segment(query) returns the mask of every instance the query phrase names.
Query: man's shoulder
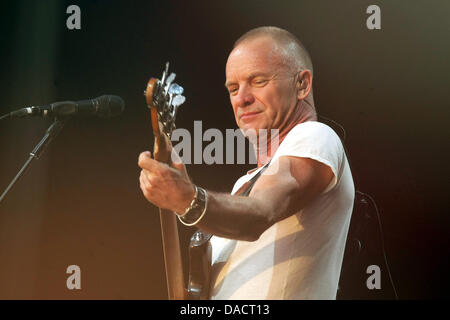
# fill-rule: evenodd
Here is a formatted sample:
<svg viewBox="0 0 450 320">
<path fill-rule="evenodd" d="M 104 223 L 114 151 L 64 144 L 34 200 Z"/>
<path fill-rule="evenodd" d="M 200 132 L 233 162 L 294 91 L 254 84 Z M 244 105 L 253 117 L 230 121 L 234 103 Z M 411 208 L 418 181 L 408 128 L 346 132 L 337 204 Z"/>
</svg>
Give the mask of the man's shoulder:
<svg viewBox="0 0 450 320">
<path fill-rule="evenodd" d="M 315 121 L 310 121 L 301 123 L 292 128 L 281 143 L 275 155 L 275 157 L 291 149 L 311 150 L 314 149 L 336 149 L 334 150 L 340 153 L 343 149 L 342 141 L 336 132 L 329 126 L 323 123 Z"/>
<path fill-rule="evenodd" d="M 339 138 L 336 132 L 329 126 L 321 122 L 315 121 L 309 121 L 298 124 L 292 128 L 287 135 L 285 139 L 286 140 L 298 139 L 300 136 L 305 137 L 324 136 L 324 135 L 335 138 Z"/>
<path fill-rule="evenodd" d="M 281 143 L 275 153 L 271 163 L 274 163 L 279 157 L 286 156 L 303 156 L 315 159 L 330 164 L 330 158 L 341 158 L 340 156 L 343 152 L 343 147 L 340 139 L 336 132 L 330 127 L 323 123 L 315 121 L 309 121 L 298 124 L 291 129 Z M 260 167 L 251 170 L 236 180 L 235 184 L 232 190 L 231 194 L 235 194 L 241 187 L 255 176 L 262 168 Z"/>
</svg>

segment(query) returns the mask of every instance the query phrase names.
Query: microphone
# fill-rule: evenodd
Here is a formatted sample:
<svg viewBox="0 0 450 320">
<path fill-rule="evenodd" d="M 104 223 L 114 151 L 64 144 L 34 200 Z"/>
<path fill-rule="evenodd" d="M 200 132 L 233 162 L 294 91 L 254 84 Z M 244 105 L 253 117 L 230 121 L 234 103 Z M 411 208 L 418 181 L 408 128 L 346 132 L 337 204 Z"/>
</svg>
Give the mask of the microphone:
<svg viewBox="0 0 450 320">
<path fill-rule="evenodd" d="M 123 112 L 125 104 L 121 97 L 113 95 L 104 95 L 93 99 L 76 101 L 68 101 L 56 102 L 49 105 L 41 106 L 32 106 L 23 108 L 12 112 L 2 117 L 3 118 L 9 117 L 12 118 L 20 118 L 30 116 L 53 117 L 67 117 L 76 115 L 83 116 L 97 116 L 106 118 L 116 116 Z"/>
</svg>

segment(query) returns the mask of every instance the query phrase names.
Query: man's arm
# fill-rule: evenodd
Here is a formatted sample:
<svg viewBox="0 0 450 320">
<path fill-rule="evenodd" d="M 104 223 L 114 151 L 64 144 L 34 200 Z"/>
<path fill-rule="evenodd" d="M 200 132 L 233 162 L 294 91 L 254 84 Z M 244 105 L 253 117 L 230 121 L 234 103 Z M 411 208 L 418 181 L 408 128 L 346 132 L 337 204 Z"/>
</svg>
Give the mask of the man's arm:
<svg viewBox="0 0 450 320">
<path fill-rule="evenodd" d="M 268 168 L 266 174 L 260 176 L 248 197 L 236 196 L 208 191 L 208 202 L 205 216 L 200 221 L 197 225 L 200 229 L 222 237 L 251 241 L 257 240 L 263 232 L 275 223 L 286 218 L 302 209 L 318 196 L 328 185 L 333 177 L 333 173 L 329 166 L 309 158 L 291 157 L 283 156 Z M 141 188 L 146 198 L 157 206 L 181 213 L 189 204 L 193 197 L 193 187 L 182 164 L 171 167 L 151 159 L 148 153 L 140 155 L 139 164 L 143 169 L 140 176 Z M 274 169 L 275 167 L 277 172 L 269 172 Z"/>
<path fill-rule="evenodd" d="M 259 177 L 248 197 L 234 196 L 209 192 L 207 212 L 202 220 L 197 224 L 199 228 L 220 236 L 230 238 L 251 241 L 257 240 L 262 233 L 275 223 L 284 219 L 297 212 L 307 205 L 327 187 L 333 177 L 333 173 L 329 167 L 317 161 L 308 158 L 288 157 L 280 157 L 274 167 L 278 166 L 276 173 L 267 172 Z M 267 171 L 273 169 L 269 167 Z"/>
</svg>

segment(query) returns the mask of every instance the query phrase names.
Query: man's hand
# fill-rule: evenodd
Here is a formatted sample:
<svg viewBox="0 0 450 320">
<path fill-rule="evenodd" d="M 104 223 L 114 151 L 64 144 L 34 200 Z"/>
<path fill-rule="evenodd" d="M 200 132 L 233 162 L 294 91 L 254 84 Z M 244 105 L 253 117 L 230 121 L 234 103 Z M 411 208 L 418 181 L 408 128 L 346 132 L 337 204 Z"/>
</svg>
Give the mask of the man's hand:
<svg viewBox="0 0 450 320">
<path fill-rule="evenodd" d="M 144 195 L 147 200 L 160 208 L 167 209 L 180 214 L 183 214 L 185 210 L 190 204 L 194 197 L 195 190 L 193 185 L 189 178 L 185 167 L 177 155 L 174 155 L 176 161 L 171 161 L 170 166 L 164 163 L 159 162 L 151 158 L 151 153 L 147 151 L 139 155 L 138 165 L 142 168 L 140 175 L 140 187 Z"/>
</svg>

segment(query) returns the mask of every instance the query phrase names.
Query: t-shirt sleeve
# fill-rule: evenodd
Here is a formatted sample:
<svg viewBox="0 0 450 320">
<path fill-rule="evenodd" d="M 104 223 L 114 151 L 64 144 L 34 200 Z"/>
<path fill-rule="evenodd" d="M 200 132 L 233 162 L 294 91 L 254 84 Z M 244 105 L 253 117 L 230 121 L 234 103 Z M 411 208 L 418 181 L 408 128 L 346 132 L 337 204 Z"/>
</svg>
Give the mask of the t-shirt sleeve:
<svg viewBox="0 0 450 320">
<path fill-rule="evenodd" d="M 279 147 L 274 156 L 273 161 L 282 156 L 288 156 L 310 158 L 322 163 L 330 167 L 334 175 L 334 177 L 323 193 L 330 191 L 339 181 L 344 159 L 344 149 L 341 141 L 339 137 L 331 128 L 324 124 L 319 122 L 307 122 L 296 126 L 290 131 Z"/>
</svg>

